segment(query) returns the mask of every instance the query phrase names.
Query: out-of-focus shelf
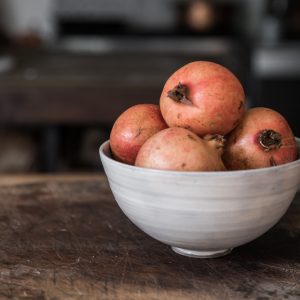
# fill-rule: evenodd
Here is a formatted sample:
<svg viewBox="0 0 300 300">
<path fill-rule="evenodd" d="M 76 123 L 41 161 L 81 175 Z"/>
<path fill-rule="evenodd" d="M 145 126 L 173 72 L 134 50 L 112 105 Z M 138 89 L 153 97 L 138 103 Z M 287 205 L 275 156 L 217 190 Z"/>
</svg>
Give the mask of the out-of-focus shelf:
<svg viewBox="0 0 300 300">
<path fill-rule="evenodd" d="M 229 53 L 237 44 L 232 39 L 224 38 L 218 38 L 184 37 L 107 37 L 86 37 L 77 36 L 65 38 L 59 43 L 57 47 L 62 50 L 78 53 L 128 53 L 167 53 L 180 54 L 203 55 L 224 55 Z"/>
<path fill-rule="evenodd" d="M 161 85 L 175 69 L 192 60 L 201 59 L 209 59 L 220 61 L 226 65 L 226 60 L 232 62 L 232 53 L 239 51 L 240 46 L 236 41 L 225 39 L 171 38 L 162 39 L 158 38 L 94 38 L 72 38 L 63 40 L 45 52 L 21 54 L 14 58 L 15 62 L 12 69 L 0 75 L 0 87 L 23 87 L 76 86 L 94 86 L 98 87 L 103 85 L 115 87 L 143 85 L 152 86 Z"/>
<path fill-rule="evenodd" d="M 212 60 L 227 66 L 234 71 L 240 69 L 240 61 L 235 54 L 241 53 L 239 44 L 233 41 L 185 39 L 167 39 L 163 40 L 157 39 L 145 39 L 144 43 L 140 41 L 115 41 L 110 50 L 97 52 L 81 51 L 78 47 L 73 51 L 68 50 L 59 45 L 49 51 L 33 53 L 16 53 L 14 68 L 0 75 L 0 123 L 19 124 L 104 124 L 111 126 L 116 117 L 128 107 L 138 103 L 154 103 L 158 104 L 161 91 L 166 80 L 176 69 L 189 62 L 201 59 Z"/>
</svg>

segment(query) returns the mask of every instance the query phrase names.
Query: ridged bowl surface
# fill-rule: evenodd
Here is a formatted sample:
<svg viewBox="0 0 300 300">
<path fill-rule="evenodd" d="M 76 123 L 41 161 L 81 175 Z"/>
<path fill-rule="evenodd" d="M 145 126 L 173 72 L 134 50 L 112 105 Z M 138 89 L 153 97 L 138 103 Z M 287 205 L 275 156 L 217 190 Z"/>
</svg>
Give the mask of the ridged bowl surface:
<svg viewBox="0 0 300 300">
<path fill-rule="evenodd" d="M 197 252 L 209 255 L 217 255 L 223 251 L 242 245 L 255 239 L 270 229 L 284 215 L 291 203 L 297 191 L 300 180 L 300 160 L 280 166 L 260 169 L 240 171 L 210 172 L 182 172 L 147 169 L 123 164 L 112 159 L 109 144 L 109 140 L 100 146 L 100 157 L 114 197 L 121 209 L 133 223 L 150 236 L 173 247 L 176 252 L 192 256 L 197 256 Z M 299 149 L 300 140 L 297 139 Z"/>
</svg>

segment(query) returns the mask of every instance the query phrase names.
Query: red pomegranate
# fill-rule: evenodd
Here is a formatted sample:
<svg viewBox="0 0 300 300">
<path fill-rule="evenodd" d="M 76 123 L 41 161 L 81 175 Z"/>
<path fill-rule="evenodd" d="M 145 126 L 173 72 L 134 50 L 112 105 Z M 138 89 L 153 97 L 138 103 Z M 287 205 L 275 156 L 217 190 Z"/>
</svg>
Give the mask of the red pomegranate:
<svg viewBox="0 0 300 300">
<path fill-rule="evenodd" d="M 161 130 L 168 127 L 163 119 L 158 105 L 150 104 L 139 104 L 128 109 L 120 115 L 113 125 L 110 136 L 110 145 L 113 156 L 116 160 L 129 164 L 134 164 L 138 152 L 140 148 L 149 137 Z"/>
<path fill-rule="evenodd" d="M 197 61 L 188 64 L 176 71 L 167 81 L 163 89 L 160 99 L 160 108 L 163 116 L 167 124 L 171 127 L 177 126 L 188 129 L 201 136 L 208 134 L 217 134 L 224 135 L 229 133 L 237 125 L 245 110 L 245 96 L 243 88 L 238 79 L 226 68 L 216 63 L 205 61 Z"/>
<path fill-rule="evenodd" d="M 223 140 L 222 136 L 216 135 L 206 135 L 203 139 L 187 129 L 176 127 L 165 129 L 157 133 L 148 139 L 141 148 L 137 156 L 135 164 L 136 166 L 148 168 L 169 170 L 186 171 L 218 171 L 225 170 L 221 157 L 223 146 Z"/>
<path fill-rule="evenodd" d="M 277 112 L 271 109 L 260 107 L 256 107 L 248 110 L 239 124 L 228 136 L 223 157 L 223 160 L 227 168 L 231 170 L 252 169 L 279 165 L 294 161 L 298 156 L 296 142 L 293 133 L 284 117 Z"/>
</svg>

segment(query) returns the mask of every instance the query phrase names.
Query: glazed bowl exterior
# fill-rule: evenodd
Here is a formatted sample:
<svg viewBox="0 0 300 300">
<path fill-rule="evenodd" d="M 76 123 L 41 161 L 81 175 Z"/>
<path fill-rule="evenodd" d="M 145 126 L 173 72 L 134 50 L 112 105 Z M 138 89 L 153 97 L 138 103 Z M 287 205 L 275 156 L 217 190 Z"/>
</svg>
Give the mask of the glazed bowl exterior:
<svg viewBox="0 0 300 300">
<path fill-rule="evenodd" d="M 121 209 L 134 224 L 150 236 L 172 247 L 174 251 L 185 255 L 203 257 L 217 256 L 228 252 L 233 248 L 249 242 L 262 235 L 278 222 L 288 209 L 297 191 L 300 180 L 300 160 L 280 166 L 252 170 L 215 172 L 184 172 L 147 169 L 124 164 L 112 159 L 110 149 L 109 140 L 100 146 L 100 157 L 114 197 Z M 297 140 L 299 150 L 300 140 Z"/>
</svg>

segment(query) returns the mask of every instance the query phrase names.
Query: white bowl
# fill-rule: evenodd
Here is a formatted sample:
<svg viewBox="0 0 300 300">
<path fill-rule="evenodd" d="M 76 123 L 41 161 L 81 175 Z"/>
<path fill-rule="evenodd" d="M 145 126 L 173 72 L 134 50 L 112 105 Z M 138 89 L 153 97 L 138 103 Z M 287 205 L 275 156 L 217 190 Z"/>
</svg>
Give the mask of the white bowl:
<svg viewBox="0 0 300 300">
<path fill-rule="evenodd" d="M 112 159 L 109 144 L 109 140 L 100 146 L 100 157 L 112 191 L 117 203 L 130 220 L 143 231 L 152 237 L 171 246 L 174 251 L 184 255 L 196 257 L 215 257 L 229 253 L 231 249 L 249 242 L 257 238 L 271 228 L 284 215 L 291 203 L 297 191 L 300 180 L 300 159 L 284 165 L 260 169 L 240 171 L 208 172 L 183 172 L 148 169 L 123 164 Z M 300 145 L 300 140 L 297 138 L 298 150 Z"/>
</svg>

